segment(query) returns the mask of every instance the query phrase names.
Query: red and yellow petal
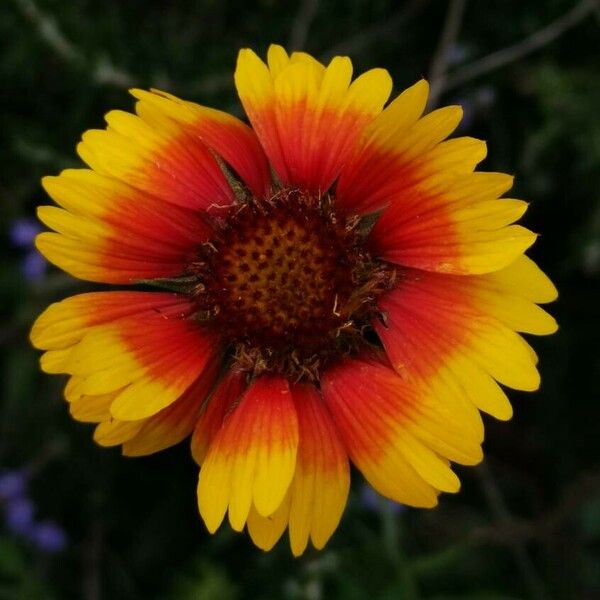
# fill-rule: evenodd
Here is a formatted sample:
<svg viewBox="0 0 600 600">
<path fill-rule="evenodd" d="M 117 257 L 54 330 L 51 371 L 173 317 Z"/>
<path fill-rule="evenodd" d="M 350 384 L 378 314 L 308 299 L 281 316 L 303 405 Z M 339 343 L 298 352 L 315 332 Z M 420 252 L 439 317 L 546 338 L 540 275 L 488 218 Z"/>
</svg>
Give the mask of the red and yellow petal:
<svg viewBox="0 0 600 600">
<path fill-rule="evenodd" d="M 198 140 L 217 154 L 228 164 L 248 187 L 256 197 L 265 197 L 271 186 L 271 178 L 267 159 L 255 133 L 240 120 L 224 112 L 182 100 L 168 93 L 156 90 L 148 91 L 135 89 L 130 91 L 139 101 L 136 106 L 136 112 L 145 121 L 162 129 L 173 127 L 174 122 L 191 137 Z M 217 203 L 218 199 L 213 197 L 213 202 Z"/>
<path fill-rule="evenodd" d="M 392 197 L 402 188 L 403 176 L 412 173 L 416 165 L 430 163 L 425 157 L 436 155 L 437 146 L 453 132 L 463 115 L 460 106 L 450 106 L 438 109 L 421 118 L 426 105 L 429 87 L 425 80 L 421 80 L 403 92 L 382 111 L 365 129 L 350 160 L 341 173 L 336 192 L 337 204 L 350 212 L 369 213 L 379 210 L 392 202 Z M 467 163 L 468 155 L 458 156 L 458 164 Z M 485 154 L 481 155 L 481 149 L 477 149 L 474 154 L 481 161 Z M 370 176 L 365 178 L 365 172 Z"/>
<path fill-rule="evenodd" d="M 236 408 L 232 410 L 213 440 L 201 468 L 198 487 L 198 501 L 200 513 L 209 531 L 214 532 L 219 526 L 228 510 L 230 524 L 236 531 L 241 531 L 246 523 L 252 504 L 260 515 L 265 516 L 273 514 L 283 501 L 295 471 L 298 442 L 298 420 L 287 380 L 277 376 L 263 376 L 254 382 L 242 397 Z"/>
<path fill-rule="evenodd" d="M 362 131 L 382 109 L 391 91 L 391 79 L 385 70 L 374 69 L 365 73 L 352 82 L 352 64 L 347 57 L 335 57 L 326 68 L 306 53 L 293 53 L 290 58 L 280 46 L 270 46 L 267 67 L 251 49 L 240 50 L 235 76 L 236 87 L 245 110 L 280 181 L 284 184 L 316 192 L 327 192 L 351 154 Z"/>
<path fill-rule="evenodd" d="M 299 384 L 291 388 L 298 416 L 299 428 L 299 441 L 297 467 L 290 489 L 289 528 L 290 545 L 294 555 L 298 556 L 303 553 L 307 545 L 309 538 L 315 548 L 322 549 L 337 527 L 345 507 L 350 483 L 348 456 L 329 413 L 320 395 L 314 386 L 306 384 Z"/>
<path fill-rule="evenodd" d="M 189 299 L 175 294 L 132 292 L 100 292 L 79 295 L 52 305 L 38 318 L 32 330 L 31 339 L 35 346 L 46 351 L 41 360 L 42 368 L 48 372 L 69 374 L 75 377 L 68 389 L 72 401 L 83 402 L 82 395 L 95 397 L 117 392 L 110 405 L 111 417 L 119 421 L 137 421 L 154 415 L 177 400 L 218 357 L 220 352 L 217 336 L 200 328 L 197 323 L 189 318 L 195 308 Z"/>
<path fill-rule="evenodd" d="M 234 407 L 246 388 L 245 374 L 238 369 L 231 369 L 218 384 L 204 405 L 202 412 L 196 423 L 191 441 L 191 453 L 198 465 L 202 465 L 212 441 L 222 425 L 225 418 Z"/>
<path fill-rule="evenodd" d="M 555 320 L 535 304 L 555 298 L 555 289 L 547 277 L 524 255 L 504 269 L 487 275 L 458 277 L 414 270 L 404 270 L 396 288 L 377 302 L 385 317 L 385 324 L 378 322 L 374 325 L 393 366 L 403 378 L 417 380 L 447 395 L 451 391 L 466 398 L 472 405 L 501 419 L 511 418 L 512 411 L 505 395 L 496 382 L 521 390 L 535 390 L 540 385 L 535 355 L 529 346 L 515 331 L 544 335 L 554 332 L 557 328 Z M 520 282 L 526 278 L 528 287 L 520 288 Z"/>
<path fill-rule="evenodd" d="M 449 460 L 471 464 L 481 461 L 481 437 L 465 419 L 460 403 L 438 397 L 425 387 L 404 380 L 383 362 L 362 357 L 343 361 L 326 371 L 322 381 L 323 396 L 351 459 L 367 480 L 379 493 L 395 501 L 412 506 L 431 507 L 436 505 L 439 491 L 456 492 L 461 484 L 448 465 Z"/>
<path fill-rule="evenodd" d="M 424 111 L 427 101 L 429 86 L 425 80 L 421 80 L 397 96 L 366 128 L 352 156 L 340 175 L 336 188 L 336 204 L 351 213 L 365 214 L 377 211 L 389 203 L 389 189 L 392 184 L 398 185 L 396 175 L 399 164 L 396 147 L 407 133 L 413 129 Z M 438 125 L 438 131 L 445 133 L 444 137 L 450 134 L 460 119 L 460 113 L 454 106 L 451 111 L 445 111 L 440 115 L 445 117 L 446 128 Z M 363 177 L 368 170 L 370 177 Z"/>
<path fill-rule="evenodd" d="M 406 193 L 410 200 L 405 208 L 402 200 L 390 206 L 384 211 L 371 231 L 371 247 L 374 254 L 385 260 L 407 267 L 456 275 L 485 274 L 504 268 L 513 262 L 535 242 L 537 235 L 521 226 L 512 224 L 524 214 L 528 204 L 522 201 L 511 199 L 498 199 L 491 195 L 485 196 L 487 189 L 486 181 L 474 176 L 485 174 L 477 173 L 465 178 L 460 187 L 444 186 L 432 190 L 414 189 Z M 480 201 L 475 200 L 477 195 L 486 197 Z M 471 180 L 472 185 L 463 185 Z"/>
<path fill-rule="evenodd" d="M 310 539 L 315 548 L 322 549 L 337 527 L 345 507 L 349 491 L 350 477 L 348 457 L 329 413 L 319 393 L 313 385 L 297 384 L 292 387 L 292 393 L 298 417 L 299 439 L 296 470 L 287 494 L 281 504 L 272 515 L 264 516 L 259 514 L 253 506 L 250 512 L 247 524 L 249 534 L 256 545 L 263 550 L 270 550 L 288 526 L 290 546 L 294 556 L 300 556 L 305 550 Z"/>
<path fill-rule="evenodd" d="M 215 360 L 205 368 L 200 376 L 177 400 L 153 416 L 133 421 L 124 421 L 113 418 L 110 409 L 112 403 L 123 389 L 100 395 L 81 395 L 81 379 L 76 376 L 71 377 L 65 391 L 71 415 L 77 420 L 97 424 L 94 434 L 95 441 L 102 446 L 123 445 L 123 454 L 127 456 L 140 456 L 158 452 L 179 443 L 191 434 L 198 421 L 199 416 L 214 383 L 219 366 L 219 362 Z"/>
<path fill-rule="evenodd" d="M 199 378 L 174 402 L 156 414 L 146 419 L 139 431 L 123 444 L 123 454 L 127 456 L 140 456 L 154 453 L 177 444 L 184 440 L 194 431 L 203 407 L 216 379 L 217 372 L 220 366 L 218 361 L 214 360 L 203 371 Z"/>
<path fill-rule="evenodd" d="M 257 546 L 266 551 L 272 548 L 289 525 L 290 547 L 296 557 L 303 553 L 310 539 L 316 548 L 322 548 L 337 527 L 346 503 L 350 482 L 348 458 L 327 409 L 315 387 L 311 385 L 297 384 L 291 388 L 298 428 L 297 456 L 292 480 L 286 492 L 272 512 L 261 514 L 256 508 L 254 499 L 243 498 L 241 503 L 249 534 Z M 213 453 L 216 446 L 211 446 L 224 420 L 227 425 L 227 413 L 232 410 L 244 387 L 242 373 L 232 371 L 226 375 L 207 402 L 192 439 L 192 451 L 198 463 L 204 464 L 200 479 L 205 476 L 205 496 L 215 503 L 216 488 L 210 493 L 205 457 L 208 446 Z M 233 527 L 240 530 L 243 525 L 243 517 L 236 518 L 230 503 L 229 508 Z M 234 490 L 224 467 L 220 473 L 222 485 L 229 486 L 231 496 Z M 220 522 L 225 515 L 226 500 L 221 500 Z M 242 473 L 248 477 L 250 468 L 246 464 L 243 470 L 238 468 L 237 477 Z M 238 439 L 242 434 L 242 428 L 237 425 L 237 436 L 232 429 L 232 436 Z M 233 462 L 230 466 L 230 476 L 235 477 Z"/>
<path fill-rule="evenodd" d="M 428 88 L 426 82 L 420 81 L 402 94 L 386 108 L 365 129 L 355 152 L 342 171 L 336 189 L 336 202 L 341 209 L 353 213 L 381 213 L 371 233 L 372 250 L 374 254 L 386 260 L 405 266 L 434 271 L 457 274 L 480 274 L 500 269 L 511 263 L 535 241 L 535 234 L 513 223 L 520 218 L 527 208 L 526 202 L 497 199 L 512 186 L 512 178 L 502 174 L 473 172 L 478 163 L 486 157 L 485 142 L 466 137 L 444 141 L 458 125 L 463 111 L 457 106 L 444 107 L 420 118 L 426 103 Z"/>
<path fill-rule="evenodd" d="M 47 192 L 61 207 L 43 206 L 38 209 L 39 219 L 56 232 L 41 233 L 36 240 L 37 247 L 47 259 L 74 276 L 93 281 L 109 283 L 129 283 L 136 280 L 181 275 L 199 244 L 210 238 L 212 230 L 199 212 L 163 202 L 151 194 L 134 188 L 127 184 L 86 169 L 69 169 L 54 177 L 45 177 L 42 182 Z"/>
<path fill-rule="evenodd" d="M 77 149 L 82 159 L 97 173 L 124 182 L 141 191 L 154 196 L 166 203 L 196 210 L 207 210 L 213 206 L 231 205 L 234 200 L 234 194 L 221 168 L 208 147 L 184 125 L 168 118 L 163 119 L 159 123 L 122 111 L 110 111 L 105 118 L 108 125 L 105 130 L 90 130 L 84 133 Z"/>
</svg>

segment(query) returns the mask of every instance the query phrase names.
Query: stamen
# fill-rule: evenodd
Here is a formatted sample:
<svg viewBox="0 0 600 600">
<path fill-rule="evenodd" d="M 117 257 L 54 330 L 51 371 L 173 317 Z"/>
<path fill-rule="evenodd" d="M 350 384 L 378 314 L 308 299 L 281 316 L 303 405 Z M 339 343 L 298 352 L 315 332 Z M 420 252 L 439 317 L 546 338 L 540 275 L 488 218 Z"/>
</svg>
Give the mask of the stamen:
<svg viewBox="0 0 600 600">
<path fill-rule="evenodd" d="M 223 220 L 218 235 L 200 248 L 198 256 L 189 269 L 196 279 L 194 295 L 198 305 L 198 315 L 217 329 L 230 341 L 233 360 L 242 368 L 254 374 L 269 371 L 282 373 L 293 379 L 318 379 L 319 368 L 337 356 L 354 352 L 365 342 L 363 332 L 377 312 L 375 297 L 387 288 L 394 275 L 392 270 L 373 260 L 366 251 L 357 218 L 342 218 L 334 212 L 332 198 L 327 195 L 318 197 L 285 188 L 267 200 L 250 200 L 232 209 Z"/>
</svg>

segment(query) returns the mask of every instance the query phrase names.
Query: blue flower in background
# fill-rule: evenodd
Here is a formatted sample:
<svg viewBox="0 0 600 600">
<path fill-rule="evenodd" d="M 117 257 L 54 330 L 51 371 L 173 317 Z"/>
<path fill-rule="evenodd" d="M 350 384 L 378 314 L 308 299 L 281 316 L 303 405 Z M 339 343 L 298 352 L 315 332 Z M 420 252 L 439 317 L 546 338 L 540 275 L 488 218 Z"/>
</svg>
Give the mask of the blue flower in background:
<svg viewBox="0 0 600 600">
<path fill-rule="evenodd" d="M 66 536 L 62 528 L 56 523 L 52 521 L 43 521 L 36 524 L 35 528 L 32 532 L 30 539 L 40 550 L 50 553 L 54 553 L 62 551 L 67 546 L 67 541 Z"/>
<path fill-rule="evenodd" d="M 22 469 L 0 472 L 0 505 L 4 512 L 4 519 L 7 530 L 14 535 L 20 537 L 36 547 L 43 552 L 54 553 L 64 550 L 67 544 L 67 539 L 64 531 L 55 521 L 35 521 L 35 507 L 27 492 L 28 476 Z"/>
<path fill-rule="evenodd" d="M 376 512 L 380 512 L 384 505 L 388 505 L 392 512 L 399 513 L 406 509 L 405 505 L 392 501 L 380 495 L 368 485 L 363 485 L 360 490 L 360 499 L 363 506 L 369 510 Z"/>
<path fill-rule="evenodd" d="M 5 509 L 5 522 L 9 531 L 15 534 L 28 537 L 34 526 L 34 506 L 30 499 L 23 497 L 16 497 L 7 502 Z"/>
<path fill-rule="evenodd" d="M 46 270 L 47 262 L 34 246 L 34 241 L 36 236 L 41 230 L 41 226 L 33 218 L 24 217 L 15 219 L 10 227 L 9 234 L 10 239 L 14 246 L 23 249 L 26 253 L 21 263 L 21 271 L 25 278 L 29 281 L 35 282 L 40 280 L 44 277 Z"/>
<path fill-rule="evenodd" d="M 27 486 L 27 479 L 25 473 L 22 471 L 8 471 L 0 473 L 0 501 L 22 496 L 25 494 Z"/>
</svg>

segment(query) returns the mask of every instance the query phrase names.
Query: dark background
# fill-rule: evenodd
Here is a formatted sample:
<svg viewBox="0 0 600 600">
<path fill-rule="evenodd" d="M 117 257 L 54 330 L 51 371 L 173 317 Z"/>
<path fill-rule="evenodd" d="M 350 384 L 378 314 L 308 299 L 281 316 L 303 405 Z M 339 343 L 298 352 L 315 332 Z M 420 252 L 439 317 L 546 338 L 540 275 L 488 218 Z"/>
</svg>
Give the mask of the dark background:
<svg viewBox="0 0 600 600">
<path fill-rule="evenodd" d="M 0 266 L 0 599 L 185 599 L 429 599 L 600 598 L 599 286 L 600 258 L 600 9 L 597 2 L 566 0 L 529 1 L 351 0 L 291 2 L 227 0 L 3 0 L 0 6 L 0 243 L 2 250 Z M 61 394 L 62 379 L 41 374 L 26 335 L 33 319 L 48 303 L 87 288 L 44 263 L 31 249 L 35 205 L 47 202 L 39 178 L 79 164 L 73 149 L 83 130 L 102 126 L 102 114 L 113 108 L 132 109 L 129 85 L 161 87 L 188 99 L 242 114 L 231 80 L 238 48 L 248 45 L 263 54 L 271 40 L 327 59 L 337 52 L 350 54 L 358 71 L 377 66 L 388 68 L 399 92 L 422 76 L 434 76 L 441 104 L 460 102 L 466 111 L 460 133 L 487 139 L 490 153 L 482 168 L 516 173 L 515 196 L 532 202 L 524 223 L 541 235 L 531 254 L 556 282 L 561 296 L 551 310 L 561 325 L 557 335 L 532 342 L 540 354 L 543 385 L 536 394 L 511 393 L 516 415 L 507 425 L 487 419 L 486 462 L 476 469 L 457 468 L 464 485 L 459 496 L 445 496 L 434 511 L 400 508 L 368 494 L 357 475 L 343 522 L 325 551 L 292 559 L 285 539 L 270 554 L 263 554 L 245 537 L 224 529 L 211 538 L 197 516 L 195 494 L 197 471 L 185 444 L 147 459 L 123 459 L 117 450 L 102 450 L 91 441 L 91 427 L 71 421 Z"/>
</svg>

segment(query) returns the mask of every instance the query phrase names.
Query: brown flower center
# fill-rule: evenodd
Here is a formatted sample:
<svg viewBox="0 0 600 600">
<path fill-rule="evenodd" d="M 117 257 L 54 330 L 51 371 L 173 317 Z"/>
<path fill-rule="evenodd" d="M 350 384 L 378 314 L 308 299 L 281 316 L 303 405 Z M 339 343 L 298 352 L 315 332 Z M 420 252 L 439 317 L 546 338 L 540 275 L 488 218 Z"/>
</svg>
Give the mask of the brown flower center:
<svg viewBox="0 0 600 600">
<path fill-rule="evenodd" d="M 359 346 L 366 328 L 377 313 L 374 301 L 376 295 L 389 286 L 392 272 L 373 261 L 363 247 L 364 236 L 360 234 L 356 219 L 341 218 L 334 212 L 330 196 L 316 197 L 286 188 L 267 200 L 252 200 L 237 206 L 222 220 L 217 237 L 202 247 L 190 270 L 196 276 L 195 295 L 202 316 L 230 341 L 235 359 L 242 367 L 254 373 L 273 370 L 294 378 L 317 378 L 319 367 L 337 355 L 349 353 Z"/>
</svg>

